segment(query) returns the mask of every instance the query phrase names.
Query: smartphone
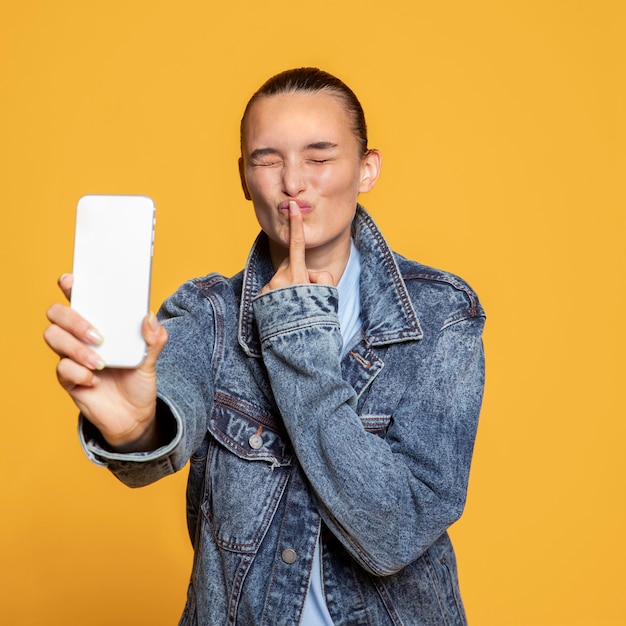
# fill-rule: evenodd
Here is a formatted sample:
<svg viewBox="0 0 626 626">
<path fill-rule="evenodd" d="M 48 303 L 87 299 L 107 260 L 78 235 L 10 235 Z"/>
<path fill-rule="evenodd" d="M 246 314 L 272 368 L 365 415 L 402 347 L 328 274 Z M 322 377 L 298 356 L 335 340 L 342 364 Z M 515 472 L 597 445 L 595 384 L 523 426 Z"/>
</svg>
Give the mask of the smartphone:
<svg viewBox="0 0 626 626">
<path fill-rule="evenodd" d="M 142 321 L 149 311 L 151 272 L 154 243 L 155 207 L 150 197 L 138 195 L 87 195 L 80 198 L 77 206 L 73 265 L 74 282 L 71 294 L 71 306 L 101 333 L 104 339 L 101 345 L 93 347 L 101 356 L 107 367 L 130 368 L 138 367 L 146 357 L 146 346 L 141 333 Z"/>
</svg>

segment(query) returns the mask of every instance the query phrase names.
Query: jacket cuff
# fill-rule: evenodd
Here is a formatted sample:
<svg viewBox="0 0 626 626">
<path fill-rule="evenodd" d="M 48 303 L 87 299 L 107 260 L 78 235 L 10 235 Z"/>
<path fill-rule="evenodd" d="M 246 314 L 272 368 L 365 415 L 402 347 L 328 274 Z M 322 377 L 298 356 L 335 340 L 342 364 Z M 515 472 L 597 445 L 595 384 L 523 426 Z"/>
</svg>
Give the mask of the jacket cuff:
<svg viewBox="0 0 626 626">
<path fill-rule="evenodd" d="M 78 433 L 81 446 L 88 459 L 97 465 L 112 468 L 119 463 L 145 463 L 164 460 L 169 464 L 166 460 L 172 453 L 180 442 L 182 437 L 182 421 L 175 410 L 169 405 L 165 399 L 158 397 L 157 402 L 156 419 L 161 421 L 163 430 L 167 435 L 168 443 L 153 451 L 122 453 L 114 451 L 106 442 L 97 428 L 90 423 L 81 413 L 79 416 Z"/>
<path fill-rule="evenodd" d="M 338 292 L 335 287 L 324 285 L 305 284 L 294 285 L 273 290 L 258 296 L 252 301 L 253 308 L 261 342 L 265 341 L 273 336 L 316 325 L 333 325 L 339 328 L 339 323 L 337 314 L 338 306 Z"/>
</svg>

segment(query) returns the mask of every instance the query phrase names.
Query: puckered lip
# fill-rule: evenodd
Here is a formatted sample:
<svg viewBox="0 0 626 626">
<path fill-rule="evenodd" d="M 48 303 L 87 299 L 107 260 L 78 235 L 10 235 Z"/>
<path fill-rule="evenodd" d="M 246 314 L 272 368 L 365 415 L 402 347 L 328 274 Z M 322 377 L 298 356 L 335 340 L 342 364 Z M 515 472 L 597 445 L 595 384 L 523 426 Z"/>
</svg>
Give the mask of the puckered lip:
<svg viewBox="0 0 626 626">
<path fill-rule="evenodd" d="M 287 213 L 289 212 L 289 204 L 291 201 L 296 202 L 302 213 L 308 212 L 312 210 L 312 205 L 308 202 L 304 200 L 293 198 L 288 198 L 279 204 L 278 208 L 280 212 Z"/>
</svg>

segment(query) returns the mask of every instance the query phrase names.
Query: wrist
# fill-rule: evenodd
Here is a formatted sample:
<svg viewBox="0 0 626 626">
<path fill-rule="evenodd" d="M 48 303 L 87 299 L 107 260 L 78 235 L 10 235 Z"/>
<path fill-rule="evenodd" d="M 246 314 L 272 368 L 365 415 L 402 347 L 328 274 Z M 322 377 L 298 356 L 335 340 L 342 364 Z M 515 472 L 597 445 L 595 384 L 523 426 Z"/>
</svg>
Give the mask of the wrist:
<svg viewBox="0 0 626 626">
<path fill-rule="evenodd" d="M 104 438 L 110 449 L 115 452 L 121 453 L 144 452 L 153 450 L 157 447 L 156 442 L 158 439 L 156 420 L 152 419 L 144 430 L 138 435 L 134 436 L 130 433 L 123 437 L 117 437 L 113 438 L 105 437 Z"/>
</svg>

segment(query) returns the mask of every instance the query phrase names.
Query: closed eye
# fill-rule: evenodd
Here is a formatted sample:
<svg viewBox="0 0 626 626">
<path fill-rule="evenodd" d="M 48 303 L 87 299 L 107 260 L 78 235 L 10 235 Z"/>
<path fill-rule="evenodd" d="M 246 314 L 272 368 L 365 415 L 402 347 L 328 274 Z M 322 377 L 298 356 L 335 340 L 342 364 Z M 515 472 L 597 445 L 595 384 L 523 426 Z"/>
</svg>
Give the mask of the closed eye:
<svg viewBox="0 0 626 626">
<path fill-rule="evenodd" d="M 282 162 L 282 157 L 275 148 L 269 147 L 259 148 L 252 151 L 249 157 L 249 162 L 252 167 L 270 167 L 278 164 Z"/>
<path fill-rule="evenodd" d="M 268 162 L 253 162 L 250 164 L 254 167 L 269 167 L 273 166 L 278 165 L 282 162 L 280 161 L 270 161 Z"/>
</svg>

